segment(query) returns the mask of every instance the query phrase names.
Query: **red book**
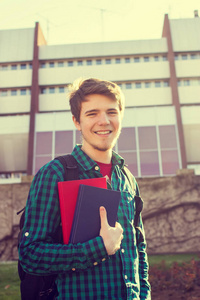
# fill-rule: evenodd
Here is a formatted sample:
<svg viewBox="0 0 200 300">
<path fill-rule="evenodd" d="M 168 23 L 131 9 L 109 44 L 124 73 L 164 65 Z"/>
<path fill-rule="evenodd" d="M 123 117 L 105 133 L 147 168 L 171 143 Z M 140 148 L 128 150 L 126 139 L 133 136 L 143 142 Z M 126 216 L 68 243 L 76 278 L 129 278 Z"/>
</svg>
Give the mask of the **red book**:
<svg viewBox="0 0 200 300">
<path fill-rule="evenodd" d="M 106 177 L 102 177 L 98 178 L 94 178 L 78 180 L 68 181 L 58 182 L 59 202 L 60 202 L 61 220 L 62 224 L 63 240 L 64 244 L 68 244 L 70 236 L 73 220 L 76 204 L 79 188 L 80 184 L 82 184 L 97 187 L 106 189 L 107 187 Z"/>
</svg>

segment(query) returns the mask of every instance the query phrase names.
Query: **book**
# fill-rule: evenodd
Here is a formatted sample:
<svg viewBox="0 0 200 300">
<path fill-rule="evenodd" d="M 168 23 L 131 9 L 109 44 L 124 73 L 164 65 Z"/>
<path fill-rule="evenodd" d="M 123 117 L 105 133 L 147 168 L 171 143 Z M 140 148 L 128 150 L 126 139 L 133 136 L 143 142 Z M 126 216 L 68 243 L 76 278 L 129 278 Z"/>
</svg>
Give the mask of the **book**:
<svg viewBox="0 0 200 300">
<path fill-rule="evenodd" d="M 97 188 L 99 187 L 88 186 L 81 184 L 79 190 L 75 212 L 74 217 L 70 238 L 70 243 L 76 244 L 77 243 L 82 243 L 99 236 L 101 225 L 99 207 L 104 206 L 107 212 L 107 216 L 108 222 L 110 226 L 114 227 L 117 219 L 117 215 L 119 204 L 121 197 L 121 192 L 107 189 Z"/>
<path fill-rule="evenodd" d="M 61 216 L 62 228 L 63 238 L 63 242 L 64 244 L 68 244 L 71 231 L 76 204 L 78 193 L 79 188 L 80 184 L 82 184 L 94 186 L 99 187 L 107 190 L 107 186 L 106 177 L 101 177 L 99 178 L 82 179 L 80 180 L 66 181 L 58 182 L 58 187 L 59 199 Z"/>
</svg>

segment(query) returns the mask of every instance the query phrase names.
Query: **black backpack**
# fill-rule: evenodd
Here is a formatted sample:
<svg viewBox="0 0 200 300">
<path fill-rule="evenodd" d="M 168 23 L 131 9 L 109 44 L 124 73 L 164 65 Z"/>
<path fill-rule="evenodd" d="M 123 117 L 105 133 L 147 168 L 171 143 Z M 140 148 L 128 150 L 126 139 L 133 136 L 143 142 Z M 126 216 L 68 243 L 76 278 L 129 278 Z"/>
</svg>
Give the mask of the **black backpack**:
<svg viewBox="0 0 200 300">
<path fill-rule="evenodd" d="M 19 277 L 21 281 L 20 286 L 21 296 L 21 300 L 53 300 L 57 295 L 57 288 L 55 283 L 56 275 L 41 276 L 33 275 L 26 273 L 23 269 L 18 259 L 18 271 Z M 65 181 L 70 180 L 75 180 L 79 179 L 78 172 L 78 168 L 77 163 L 75 159 L 72 155 L 69 154 L 64 156 L 60 156 L 56 158 L 61 162 L 64 168 L 65 172 L 64 179 Z M 143 207 L 143 201 L 139 196 L 135 196 L 135 212 L 136 210 L 134 221 L 134 225 L 136 229 L 137 233 L 137 242 L 143 241 L 143 235 L 141 230 L 139 227 L 139 217 Z M 18 237 L 18 245 L 20 240 L 24 224 L 25 216 L 25 207 L 16 214 L 22 213 L 20 220 L 20 225 L 19 223 L 20 231 Z M 63 243 L 62 236 L 62 230 L 61 225 L 55 235 L 54 242 L 57 243 Z M 134 191 L 135 185 L 132 179 L 130 171 L 126 167 L 123 171 L 127 177 Z"/>
</svg>

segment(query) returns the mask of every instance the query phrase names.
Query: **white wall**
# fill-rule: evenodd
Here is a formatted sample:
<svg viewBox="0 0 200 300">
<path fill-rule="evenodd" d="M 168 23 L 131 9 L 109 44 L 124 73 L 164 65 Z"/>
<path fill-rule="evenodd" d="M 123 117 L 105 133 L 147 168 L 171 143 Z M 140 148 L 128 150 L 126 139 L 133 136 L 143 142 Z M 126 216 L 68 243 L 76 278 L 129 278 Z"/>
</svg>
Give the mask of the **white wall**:
<svg viewBox="0 0 200 300">
<path fill-rule="evenodd" d="M 119 55 L 141 54 L 160 53 L 167 53 L 167 43 L 165 38 L 160 38 L 162 39 L 150 40 L 126 41 L 109 42 L 95 43 L 71 44 L 64 45 L 46 46 L 41 46 L 39 50 L 39 59 L 42 60 L 57 59 L 72 58 L 97 57 Z"/>
<path fill-rule="evenodd" d="M 127 107 L 136 106 L 140 106 L 167 105 L 171 105 L 172 103 L 171 88 L 169 87 L 162 87 L 164 88 L 158 87 L 160 88 L 149 88 L 137 89 L 123 90 L 123 91 L 125 98 L 125 106 Z"/>
<path fill-rule="evenodd" d="M 30 106 L 31 96 L 29 95 L 25 95 L 23 96 L 12 96 L 0 97 L 0 114 L 6 114 L 21 113 L 25 113 L 30 112 Z"/>
<path fill-rule="evenodd" d="M 24 70 L 10 70 L 0 71 L 0 88 L 17 87 L 24 87 L 31 86 L 32 82 L 32 70 L 30 69 L 26 70 L 26 69 Z"/>
<path fill-rule="evenodd" d="M 178 87 L 179 96 L 179 100 L 181 104 L 189 104 L 200 103 L 200 86 L 180 86 L 182 87 Z M 199 117 L 200 119 L 200 116 Z"/>
<path fill-rule="evenodd" d="M 171 34 L 172 34 L 173 50 L 176 52 L 187 51 L 185 52 L 192 51 L 199 51 L 200 47 L 200 18 L 193 18 L 191 19 L 184 19 L 170 20 Z"/>
<path fill-rule="evenodd" d="M 57 94 L 40 94 L 39 99 L 39 111 L 51 111 L 68 110 L 70 109 L 69 104 L 69 102 L 67 98 L 66 93 L 59 94 L 55 93 Z"/>
<path fill-rule="evenodd" d="M 89 77 L 101 78 L 106 80 L 117 81 L 121 81 L 153 79 L 169 78 L 169 65 L 167 60 L 162 62 L 155 62 L 122 64 L 99 65 L 99 66 L 94 65 L 92 66 L 78 66 L 62 68 L 55 68 L 39 69 L 39 85 L 46 85 L 65 84 L 73 82 L 76 79 L 80 77 L 88 78 Z"/>
<path fill-rule="evenodd" d="M 184 60 L 176 61 L 175 64 L 176 70 L 176 74 L 178 78 L 185 77 L 185 78 L 194 77 L 200 77 L 200 60 L 193 60 L 189 59 L 191 60 Z M 200 51 L 200 48 L 199 49 Z"/>
<path fill-rule="evenodd" d="M 33 55 L 34 35 L 34 28 L 29 28 L 31 29 L 22 29 L 4 30 L 0 31 L 0 45 L 1 43 L 0 52 L 0 62 L 18 62 L 29 61 L 33 59 Z"/>
</svg>

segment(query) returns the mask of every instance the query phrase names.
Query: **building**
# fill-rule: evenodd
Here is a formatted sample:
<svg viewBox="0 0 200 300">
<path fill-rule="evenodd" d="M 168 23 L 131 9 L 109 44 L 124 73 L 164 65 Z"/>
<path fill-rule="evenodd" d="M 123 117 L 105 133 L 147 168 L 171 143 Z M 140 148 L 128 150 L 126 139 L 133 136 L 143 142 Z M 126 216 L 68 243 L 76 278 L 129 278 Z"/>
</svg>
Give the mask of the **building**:
<svg viewBox="0 0 200 300">
<path fill-rule="evenodd" d="M 200 175 L 200 42 L 200 19 L 197 13 L 193 19 L 169 19 L 165 14 L 162 38 L 154 40 L 140 40 L 77 44 L 55 45 L 47 45 L 45 39 L 38 23 L 36 23 L 35 28 L 25 29 L 6 30 L 0 31 L 0 171 L 1 177 L 8 177 L 23 173 L 31 175 L 36 173 L 41 166 L 56 156 L 70 152 L 75 144 L 80 141 L 80 134 L 74 129 L 66 95 L 68 84 L 78 77 L 95 77 L 113 81 L 120 85 L 125 96 L 126 104 L 122 133 L 115 149 L 124 157 L 130 168 L 137 177 L 156 176 L 168 176 L 176 174 L 177 169 L 192 168 Z"/>
</svg>

